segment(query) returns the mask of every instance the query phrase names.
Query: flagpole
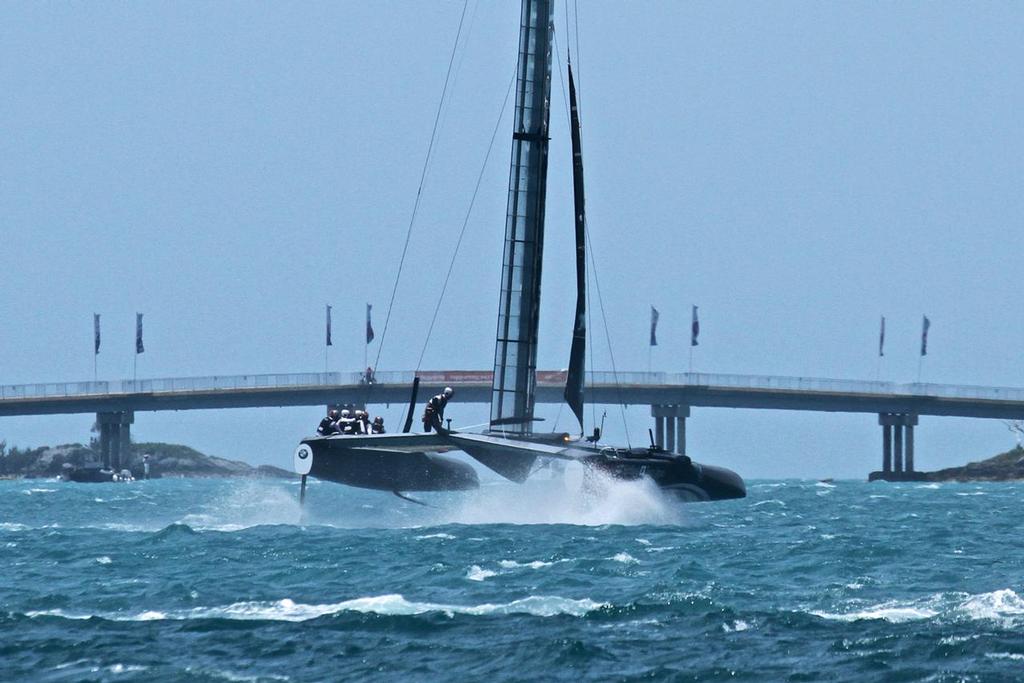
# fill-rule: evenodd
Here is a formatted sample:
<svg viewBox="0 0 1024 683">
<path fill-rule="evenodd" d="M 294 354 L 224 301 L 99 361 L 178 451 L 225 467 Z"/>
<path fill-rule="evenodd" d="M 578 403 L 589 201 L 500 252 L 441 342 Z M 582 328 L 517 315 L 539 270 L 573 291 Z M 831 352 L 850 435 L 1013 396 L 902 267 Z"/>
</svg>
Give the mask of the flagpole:
<svg viewBox="0 0 1024 683">
<path fill-rule="evenodd" d="M 94 382 L 98 382 L 98 354 L 94 353 Z"/>
<path fill-rule="evenodd" d="M 648 373 L 652 373 L 652 352 L 653 346 L 649 345 L 648 362 Z"/>
<path fill-rule="evenodd" d="M 921 383 L 921 377 L 923 361 L 923 355 L 919 357 L 918 371 L 917 378 L 917 383 Z"/>
<path fill-rule="evenodd" d="M 138 352 L 136 352 L 134 356 L 133 363 L 133 383 L 137 381 L 137 368 Z"/>
<path fill-rule="evenodd" d="M 329 372 L 328 353 L 328 351 L 329 347 L 325 345 L 324 356 L 324 362 L 325 374 Z"/>
<path fill-rule="evenodd" d="M 692 375 L 693 367 L 693 345 L 691 344 L 689 351 L 689 364 L 688 373 Z"/>
</svg>

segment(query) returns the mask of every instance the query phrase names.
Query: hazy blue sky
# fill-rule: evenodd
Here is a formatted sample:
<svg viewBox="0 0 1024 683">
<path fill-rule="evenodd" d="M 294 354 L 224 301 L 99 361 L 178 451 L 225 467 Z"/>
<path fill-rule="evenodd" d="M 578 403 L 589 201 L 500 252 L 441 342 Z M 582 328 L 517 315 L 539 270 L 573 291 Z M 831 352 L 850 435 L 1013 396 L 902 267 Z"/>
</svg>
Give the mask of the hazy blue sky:
<svg viewBox="0 0 1024 683">
<path fill-rule="evenodd" d="M 1024 386 L 1020 293 L 1024 210 L 1024 7 L 1014 3 L 580 2 L 579 64 L 590 227 L 619 369 L 646 369 L 649 305 L 662 311 L 654 370 L 686 370 L 690 304 L 701 306 L 702 336 L 693 365 L 700 371 L 874 379 L 879 315 L 889 319 L 882 379 L 914 381 L 922 313 L 933 320 L 924 381 Z M 372 301 L 380 334 L 462 2 L 310 3 L 0 3 L 0 248 L 2 255 L 0 383 L 82 380 L 92 377 L 92 313 L 104 315 L 100 378 L 131 376 L 135 311 L 146 313 L 146 352 L 139 360 L 139 377 L 314 371 L 323 369 L 323 305 L 336 307 L 332 369 L 355 370 L 362 365 L 363 306 Z M 519 7 L 510 1 L 471 3 L 452 94 L 445 111 L 380 369 L 412 369 L 515 62 Z M 695 409 L 688 425 L 691 454 L 753 476 L 862 476 L 879 465 L 881 436 L 876 416 Z M 425 368 L 489 368 L 492 360 L 512 121 L 505 115 Z M 215 454 L 286 466 L 297 439 L 316 426 L 318 408 L 138 414 L 134 437 L 184 442 Z M 561 79 L 555 74 L 540 366 L 565 367 L 571 331 L 573 277 L 570 157 Z M 934 468 L 990 455 L 1014 443 L 1000 422 L 925 417 L 917 432 L 919 467 Z M 87 439 L 92 416 L 0 418 L 0 437 L 20 446 Z M 633 435 L 647 430 L 647 409 L 627 410 Z M 481 423 L 486 409 L 459 407 L 455 422 Z M 609 408 L 608 434 L 622 437 L 618 410 Z M 594 341 L 598 369 L 610 366 L 600 337 Z M 563 6 L 558 5 L 557 42 L 565 52 Z"/>
</svg>

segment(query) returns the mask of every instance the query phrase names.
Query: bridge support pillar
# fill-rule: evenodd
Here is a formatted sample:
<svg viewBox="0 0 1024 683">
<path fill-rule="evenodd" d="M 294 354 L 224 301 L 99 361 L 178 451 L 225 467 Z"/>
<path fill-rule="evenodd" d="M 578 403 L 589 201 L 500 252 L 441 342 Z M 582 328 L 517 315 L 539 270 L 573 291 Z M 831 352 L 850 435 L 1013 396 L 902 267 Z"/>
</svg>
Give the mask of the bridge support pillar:
<svg viewBox="0 0 1024 683">
<path fill-rule="evenodd" d="M 883 457 L 882 470 L 869 474 L 869 480 L 905 481 L 922 479 L 920 474 L 915 471 L 914 458 L 914 428 L 918 422 L 918 415 L 910 413 L 881 413 L 878 418 L 883 430 Z"/>
<path fill-rule="evenodd" d="M 132 411 L 119 411 L 115 412 L 102 412 L 97 414 L 97 421 L 100 432 L 100 447 L 103 466 L 118 471 L 127 467 L 130 447 L 130 426 L 134 421 L 134 415 Z"/>
<path fill-rule="evenodd" d="M 676 453 L 681 454 L 685 454 L 686 450 L 686 428 L 685 417 L 677 417 L 675 418 L 676 422 Z"/>
<path fill-rule="evenodd" d="M 882 471 L 886 473 L 892 472 L 892 425 L 882 422 L 883 434 L 883 466 Z"/>
<path fill-rule="evenodd" d="M 912 417 L 914 422 L 909 422 L 904 425 L 905 435 L 905 472 L 912 473 L 915 471 L 914 466 L 914 427 L 917 421 L 916 416 L 908 416 L 908 418 Z"/>
<path fill-rule="evenodd" d="M 894 430 L 893 465 L 893 472 L 898 475 L 902 473 L 904 469 L 903 464 L 903 426 L 899 421 L 892 426 Z M 900 418 L 903 416 L 894 416 Z"/>
<path fill-rule="evenodd" d="M 656 445 L 673 454 L 684 454 L 686 450 L 686 432 L 685 421 L 690 413 L 690 407 L 686 405 L 652 405 L 651 413 L 655 420 L 655 441 Z"/>
</svg>

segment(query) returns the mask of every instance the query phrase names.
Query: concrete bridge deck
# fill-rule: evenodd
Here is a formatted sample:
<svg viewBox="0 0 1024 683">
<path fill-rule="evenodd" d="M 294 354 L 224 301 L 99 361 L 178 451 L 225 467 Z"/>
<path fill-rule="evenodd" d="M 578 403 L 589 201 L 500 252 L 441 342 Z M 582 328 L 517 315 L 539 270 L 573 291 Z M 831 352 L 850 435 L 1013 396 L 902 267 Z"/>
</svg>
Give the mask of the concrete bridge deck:
<svg viewBox="0 0 1024 683">
<path fill-rule="evenodd" d="M 594 372 L 587 376 L 587 401 L 601 404 L 660 405 L 949 416 L 1012 419 L 1024 419 L 1024 389 L 1016 388 L 846 380 L 818 378 L 696 373 L 630 372 Z M 334 403 L 399 404 L 408 401 L 413 372 L 378 372 L 372 385 L 365 382 L 362 373 L 335 372 L 220 376 L 14 385 L 0 385 L 0 416 L 319 405 Z M 490 401 L 491 371 L 421 371 L 421 401 L 447 384 L 455 388 L 457 402 L 486 403 Z M 538 371 L 537 402 L 561 403 L 566 373 L 558 371 Z"/>
</svg>

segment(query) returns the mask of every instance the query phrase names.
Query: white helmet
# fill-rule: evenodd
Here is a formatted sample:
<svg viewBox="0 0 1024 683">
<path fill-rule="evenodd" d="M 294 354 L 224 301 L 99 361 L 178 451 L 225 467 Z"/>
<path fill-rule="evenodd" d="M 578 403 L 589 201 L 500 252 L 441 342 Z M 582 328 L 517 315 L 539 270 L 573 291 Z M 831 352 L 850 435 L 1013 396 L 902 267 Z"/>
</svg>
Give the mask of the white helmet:
<svg viewBox="0 0 1024 683">
<path fill-rule="evenodd" d="M 341 416 L 342 418 L 346 418 L 350 417 L 350 411 L 346 409 L 345 409 L 341 411 Z"/>
<path fill-rule="evenodd" d="M 450 387 L 445 387 L 444 391 L 443 389 L 443 394 L 446 398 L 450 398 L 453 394 L 454 393 L 452 388 Z"/>
</svg>

